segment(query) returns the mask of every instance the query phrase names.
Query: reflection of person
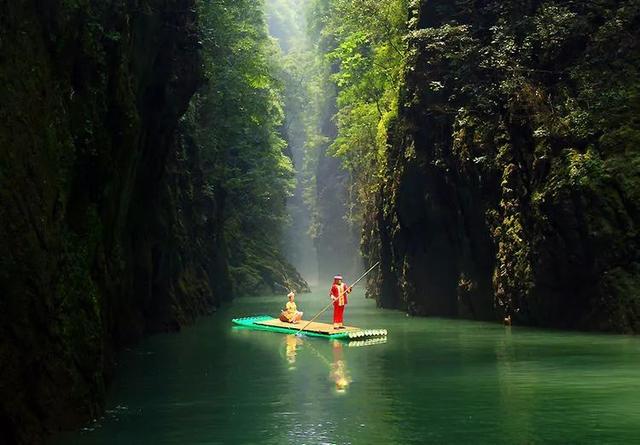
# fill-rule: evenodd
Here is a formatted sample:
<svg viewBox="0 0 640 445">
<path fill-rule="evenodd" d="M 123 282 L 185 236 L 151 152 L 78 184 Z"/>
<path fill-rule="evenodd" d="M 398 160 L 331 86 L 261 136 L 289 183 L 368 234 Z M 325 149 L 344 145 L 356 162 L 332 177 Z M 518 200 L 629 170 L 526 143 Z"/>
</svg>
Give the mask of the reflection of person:
<svg viewBox="0 0 640 445">
<path fill-rule="evenodd" d="M 331 365 L 331 369 L 330 378 L 334 381 L 336 390 L 339 392 L 345 392 L 350 383 L 346 368 L 346 363 L 343 357 L 342 343 L 340 341 L 334 340 L 333 345 L 333 362 Z"/>
<path fill-rule="evenodd" d="M 289 365 L 294 365 L 296 361 L 297 347 L 301 342 L 297 336 L 293 335 L 287 335 L 285 339 L 286 354 L 286 358 Z M 295 368 L 290 368 L 293 369 Z"/>
<path fill-rule="evenodd" d="M 295 293 L 291 291 L 288 295 L 289 301 L 286 303 L 285 310 L 281 312 L 279 319 L 284 322 L 293 323 L 293 324 L 297 323 L 302 319 L 303 313 L 297 310 L 297 307 L 295 301 Z"/>
<path fill-rule="evenodd" d="M 342 276 L 336 275 L 330 292 L 330 296 L 333 302 L 334 307 L 333 320 L 334 329 L 344 329 L 343 323 L 344 309 L 348 302 L 347 295 L 352 289 L 342 282 Z"/>
</svg>

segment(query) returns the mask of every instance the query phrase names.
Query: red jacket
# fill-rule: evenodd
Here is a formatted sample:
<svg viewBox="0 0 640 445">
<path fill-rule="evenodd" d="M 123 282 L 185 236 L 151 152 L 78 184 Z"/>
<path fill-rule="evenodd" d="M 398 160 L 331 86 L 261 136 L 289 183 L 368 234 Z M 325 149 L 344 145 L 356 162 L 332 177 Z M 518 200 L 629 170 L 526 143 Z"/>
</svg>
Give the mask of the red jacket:
<svg viewBox="0 0 640 445">
<path fill-rule="evenodd" d="M 339 285 L 337 284 L 333 284 L 331 290 L 331 296 L 338 299 L 334 301 L 334 306 L 343 306 L 347 305 L 348 301 L 347 295 L 351 291 L 348 286 L 344 283 L 343 283 Z"/>
</svg>

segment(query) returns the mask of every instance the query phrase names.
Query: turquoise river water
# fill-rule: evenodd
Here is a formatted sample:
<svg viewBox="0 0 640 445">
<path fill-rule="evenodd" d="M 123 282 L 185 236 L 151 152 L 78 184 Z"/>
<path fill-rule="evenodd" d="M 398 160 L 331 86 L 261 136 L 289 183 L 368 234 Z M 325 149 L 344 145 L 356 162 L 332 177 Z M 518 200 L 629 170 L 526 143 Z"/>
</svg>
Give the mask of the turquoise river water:
<svg viewBox="0 0 640 445">
<path fill-rule="evenodd" d="M 374 344 L 348 343 L 234 328 L 230 319 L 240 316 L 277 313 L 286 297 L 244 298 L 176 334 L 155 335 L 120 355 L 116 378 L 111 387 L 106 414 L 78 432 L 56 437 L 55 445 L 126 444 L 146 445 L 231 444 L 640 444 L 640 338 L 541 330 L 478 322 L 408 317 L 401 312 L 376 309 L 373 301 L 365 300 L 361 291 L 354 291 L 346 312 L 346 324 L 369 328 L 386 328 L 389 332 L 386 342 Z M 299 295 L 297 302 L 307 319 L 326 304 L 327 291 Z M 329 311 L 319 321 L 331 321 Z"/>
</svg>

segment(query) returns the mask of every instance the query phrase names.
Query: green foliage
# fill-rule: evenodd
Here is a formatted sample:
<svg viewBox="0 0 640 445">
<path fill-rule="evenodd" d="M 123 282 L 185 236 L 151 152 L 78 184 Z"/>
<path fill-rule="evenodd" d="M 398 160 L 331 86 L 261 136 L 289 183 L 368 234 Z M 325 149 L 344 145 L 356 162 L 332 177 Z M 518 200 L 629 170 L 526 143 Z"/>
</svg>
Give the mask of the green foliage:
<svg viewBox="0 0 640 445">
<path fill-rule="evenodd" d="M 618 2 L 489 2 L 472 10 L 461 0 L 442 7 L 446 12 L 442 17 L 433 3 L 416 2 L 417 17 L 412 19 L 406 72 L 405 115 L 411 123 L 434 135 L 423 148 L 432 163 L 447 166 L 447 180 L 452 180 L 461 189 L 482 187 L 476 205 L 483 208 L 496 252 L 493 281 L 498 303 L 508 312 L 539 305 L 533 286 L 555 279 L 558 287 L 593 266 L 594 276 L 618 264 L 633 262 L 638 250 L 638 233 L 632 221 L 637 218 L 640 186 L 639 91 L 640 49 L 632 36 L 640 14 L 640 2 L 633 0 Z M 545 266 L 539 264 L 539 257 L 551 258 L 564 268 L 562 278 L 543 276 Z M 589 257 L 591 250 L 598 252 L 596 260 Z M 561 303 L 546 301 L 550 308 Z"/>
<path fill-rule="evenodd" d="M 266 30 L 263 2 L 254 0 L 228 1 L 200 2 L 200 14 L 203 31 L 204 58 L 207 82 L 193 100 L 187 118 L 208 166 L 207 185 L 209 192 L 224 201 L 224 215 L 225 235 L 229 248 L 231 272 L 238 271 L 243 267 L 253 267 L 246 260 L 260 255 L 255 252 L 255 245 L 264 244 L 277 256 L 282 227 L 286 220 L 286 199 L 293 189 L 293 169 L 291 159 L 285 155 L 286 144 L 279 133 L 284 118 L 281 82 L 276 79 L 276 49 Z M 239 290 L 244 289 L 246 273 L 233 276 Z"/>
<path fill-rule="evenodd" d="M 326 57 L 326 64 L 332 71 L 331 79 L 338 89 L 336 122 L 339 132 L 331 147 L 331 154 L 340 157 L 352 176 L 351 205 L 354 211 L 350 217 L 357 223 L 361 222 L 363 208 L 359 203 L 373 202 L 377 188 L 384 177 L 387 143 L 387 127 L 397 114 L 397 100 L 406 53 L 405 37 L 408 6 L 406 0 L 395 0 L 383 2 L 372 0 L 317 0 L 310 10 L 310 25 L 319 38 L 318 51 Z"/>
<path fill-rule="evenodd" d="M 603 161 L 594 149 L 590 148 L 584 153 L 580 153 L 575 150 L 570 150 L 567 152 L 568 164 L 568 175 L 570 183 L 573 187 L 591 187 L 595 189 L 603 184 L 600 182 L 604 179 L 606 174 Z"/>
</svg>

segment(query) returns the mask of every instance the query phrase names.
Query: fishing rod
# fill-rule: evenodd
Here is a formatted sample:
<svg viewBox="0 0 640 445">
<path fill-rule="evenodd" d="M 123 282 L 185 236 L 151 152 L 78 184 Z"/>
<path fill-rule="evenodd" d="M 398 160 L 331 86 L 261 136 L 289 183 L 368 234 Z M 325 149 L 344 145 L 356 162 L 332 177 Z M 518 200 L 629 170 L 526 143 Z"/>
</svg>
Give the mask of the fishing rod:
<svg viewBox="0 0 640 445">
<path fill-rule="evenodd" d="M 297 331 L 295 335 L 297 336 L 310 324 L 330 307 L 334 303 L 333 299 L 328 305 L 319 312 L 308 322 L 301 328 Z M 349 291 L 370 272 L 381 263 L 378 261 L 349 287 Z M 346 291 L 340 293 L 338 297 L 339 299 Z"/>
</svg>

